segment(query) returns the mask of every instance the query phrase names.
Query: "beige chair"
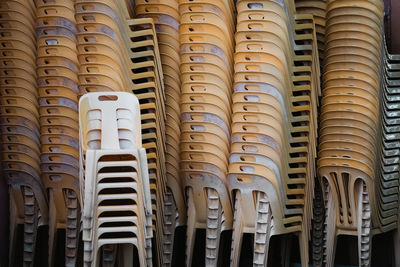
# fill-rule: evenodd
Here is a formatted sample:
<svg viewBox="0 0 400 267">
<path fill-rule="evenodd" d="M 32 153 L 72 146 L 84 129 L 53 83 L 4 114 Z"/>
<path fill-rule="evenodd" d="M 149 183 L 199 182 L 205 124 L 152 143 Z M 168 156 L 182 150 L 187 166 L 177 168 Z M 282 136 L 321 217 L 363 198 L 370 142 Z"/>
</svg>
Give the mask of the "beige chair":
<svg viewBox="0 0 400 267">
<path fill-rule="evenodd" d="M 325 61 L 323 76 L 323 101 L 321 109 L 321 124 L 318 169 L 325 205 L 325 219 L 316 216 L 314 226 L 318 225 L 325 220 L 325 230 L 323 247 L 315 247 L 314 262 L 315 266 L 333 266 L 337 234 L 342 234 L 358 236 L 359 266 L 371 266 L 371 257 L 372 235 L 384 232 L 389 229 L 393 212 L 390 208 L 390 194 L 388 190 L 381 199 L 376 197 L 383 187 L 391 187 L 384 180 L 384 173 L 391 170 L 390 163 L 394 159 L 384 158 L 385 145 L 381 145 L 385 134 L 381 130 L 384 113 L 381 97 L 383 88 L 382 53 L 382 26 L 383 2 L 377 1 L 362 2 L 356 1 L 347 2 L 340 0 L 332 0 L 327 2 Z M 316 232 L 314 244 L 320 243 Z M 387 181 L 395 179 L 388 174 Z M 386 220 L 381 219 L 386 216 Z"/>
<path fill-rule="evenodd" d="M 254 234 L 253 266 L 267 266 L 270 236 L 286 233 L 295 233 L 299 238 L 301 261 L 305 267 L 308 262 L 308 234 L 312 211 L 310 205 L 313 195 L 314 160 L 316 156 L 316 132 L 312 130 L 316 123 L 317 105 L 319 90 L 318 79 L 311 79 L 311 75 L 319 74 L 316 40 L 313 35 L 300 32 L 314 31 L 312 16 L 294 16 L 293 5 L 286 3 L 279 5 L 273 1 L 239 1 L 237 5 L 238 13 L 238 33 L 236 37 L 235 76 L 233 103 L 232 139 L 228 180 L 228 187 L 235 205 L 232 243 L 231 266 L 238 266 L 240 261 L 240 251 L 244 232 Z M 307 67 L 292 68 L 294 62 Z M 303 96 L 294 96 L 293 92 L 303 92 Z M 293 51 L 298 51 L 305 56 L 296 56 Z M 296 148 L 290 148 L 289 143 L 295 144 Z M 295 27 L 299 34 L 293 33 Z"/>
<path fill-rule="evenodd" d="M 97 266 L 100 260 L 99 249 L 108 245 L 120 245 L 123 252 L 123 264 L 132 264 L 132 248 L 129 243 L 137 248 L 139 255 L 140 266 L 147 266 L 147 259 L 152 256 L 147 254 L 148 241 L 152 235 L 150 186 L 148 175 L 146 153 L 142 145 L 140 126 L 139 103 L 134 95 L 129 93 L 92 93 L 81 96 L 80 103 L 81 175 L 81 189 L 84 193 L 83 212 L 83 230 L 85 265 Z"/>
<path fill-rule="evenodd" d="M 318 46 L 318 52 L 321 64 L 324 57 L 325 34 L 326 18 L 326 5 L 327 5 L 325 0 L 295 0 L 296 12 L 300 14 L 309 14 L 313 15 L 315 24 L 316 31 L 316 35 Z"/>
<path fill-rule="evenodd" d="M 201 247 L 205 252 L 204 264 L 208 266 L 216 266 L 218 261 L 222 260 L 219 256 L 221 232 L 231 229 L 232 217 L 230 200 L 226 187 L 226 174 L 228 167 L 229 143 L 231 116 L 231 87 L 233 78 L 232 74 L 233 44 L 233 7 L 231 1 L 179 1 L 179 7 L 180 15 L 179 38 L 181 49 L 180 63 L 181 79 L 180 117 L 181 121 L 180 151 L 180 169 L 187 202 L 187 220 L 186 261 L 187 266 L 193 264 L 193 255 L 198 252 L 193 250 L 197 241 L 195 237 L 196 229 L 206 229 L 206 242 L 205 247 Z"/>
<path fill-rule="evenodd" d="M 9 189 L 10 211 L 9 223 L 10 227 L 9 246 L 9 265 L 32 265 L 41 261 L 36 254 L 44 251 L 36 246 L 38 238 L 38 228 L 48 224 L 49 214 L 47 196 L 44 183 L 40 176 L 40 146 L 38 96 L 35 70 L 36 66 L 36 49 L 34 25 L 35 11 L 32 3 L 21 1 L 4 1 L 0 4 L 1 44 L 1 86 L 2 90 L 1 105 L 1 134 L 2 138 L 1 157 L 2 170 Z M 17 230 L 19 225 L 23 225 L 23 237 L 17 241 Z"/>
<path fill-rule="evenodd" d="M 80 216 L 79 167 L 78 163 L 79 153 L 78 124 L 78 92 L 74 90 L 78 85 L 78 64 L 75 33 L 76 34 L 74 14 L 75 10 L 73 5 L 68 6 L 62 3 L 46 3 L 37 0 L 38 7 L 36 11 L 38 26 L 36 27 L 38 51 L 36 74 L 39 80 L 46 81 L 51 78 L 51 82 L 39 83 L 39 110 L 41 118 L 41 175 L 45 185 L 49 192 L 49 265 L 55 265 L 57 233 L 58 229 L 66 228 L 65 249 L 65 265 L 75 265 L 78 257 L 78 246 L 80 230 Z M 62 159 L 67 158 L 72 164 L 68 164 L 63 160 L 54 160 L 54 153 Z M 57 22 L 52 25 L 40 23 L 53 18 Z M 56 83 L 65 85 L 64 86 L 50 87 Z M 58 121 L 62 121 L 65 126 L 57 126 Z M 67 23 L 63 24 L 59 21 L 63 20 Z M 54 133 L 55 128 L 60 132 Z M 70 24 L 69 28 L 63 27 Z M 53 121 L 53 117 L 59 119 Z"/>
</svg>

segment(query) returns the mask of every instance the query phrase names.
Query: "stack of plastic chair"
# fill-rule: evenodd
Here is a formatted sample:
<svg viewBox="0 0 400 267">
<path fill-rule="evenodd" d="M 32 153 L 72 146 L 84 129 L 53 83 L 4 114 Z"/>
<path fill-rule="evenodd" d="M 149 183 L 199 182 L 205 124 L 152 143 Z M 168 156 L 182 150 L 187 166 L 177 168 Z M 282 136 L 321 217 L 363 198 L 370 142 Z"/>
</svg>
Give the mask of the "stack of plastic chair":
<svg viewBox="0 0 400 267">
<path fill-rule="evenodd" d="M 305 169 L 306 184 L 305 191 L 306 191 L 303 220 L 303 232 L 310 234 L 311 219 L 315 216 L 315 210 L 312 205 L 315 191 L 315 182 L 317 174 L 315 161 L 317 156 L 318 116 L 318 112 L 319 100 L 321 95 L 320 80 L 320 71 L 318 47 L 315 27 L 312 15 L 304 14 L 295 14 L 296 23 L 295 28 L 296 33 L 294 50 L 296 55 L 294 58 L 293 83 L 294 85 L 292 93 L 292 110 L 294 131 L 292 131 L 292 137 L 296 137 L 295 141 L 291 145 L 296 153 L 290 153 L 291 159 L 290 167 L 295 167 L 294 162 L 299 166 Z"/>
<path fill-rule="evenodd" d="M 139 266 L 150 266 L 147 261 L 146 240 L 152 236 L 151 219 L 151 204 L 146 152 L 141 143 L 140 115 L 139 102 L 133 94 L 120 92 L 116 93 L 109 93 L 92 93 L 82 96 L 79 103 L 81 170 L 81 178 L 84 185 L 84 195 L 83 216 L 84 262 L 85 266 L 98 266 L 100 259 L 100 248 L 111 244 L 118 245 L 118 258 L 111 265 L 133 266 L 133 246 L 137 248 Z"/>
<path fill-rule="evenodd" d="M 137 42 L 130 39 L 129 32 L 128 19 L 130 18 L 129 7 L 124 1 L 111 1 L 105 0 L 93 2 L 78 1 L 75 6 L 76 10 L 78 59 L 80 64 L 79 77 L 79 84 L 80 94 L 82 95 L 88 92 L 121 91 L 132 92 L 136 81 L 142 82 L 141 77 L 137 77 L 132 67 L 132 57 L 130 51 L 132 42 Z M 116 261 L 116 246 L 110 245 L 102 247 L 103 263 L 112 262 Z M 151 252 L 151 240 L 148 239 L 146 245 L 148 260 L 152 261 Z M 148 131 L 148 127 L 142 125 L 142 131 Z M 152 107 L 150 103 L 148 109 L 152 111 Z M 140 68 L 140 64 L 136 64 L 136 68 Z M 150 102 L 152 95 L 147 94 L 146 96 L 150 97 Z M 144 114 L 145 117 L 153 114 Z M 149 130 L 152 134 L 153 127 Z M 149 161 L 153 158 L 148 157 Z"/>
<path fill-rule="evenodd" d="M 166 196 L 164 200 L 164 238 L 162 251 L 163 253 L 163 266 L 172 264 L 172 253 L 174 245 L 174 240 L 175 228 L 186 224 L 186 208 L 182 192 L 182 185 L 179 173 L 179 151 L 180 129 L 180 111 L 179 102 L 181 91 L 180 68 L 179 70 L 180 61 L 179 50 L 180 52 L 179 35 L 179 21 L 180 19 L 177 0 L 162 1 L 158 0 L 143 0 L 139 1 L 135 1 L 135 13 L 138 18 L 151 18 L 154 20 L 163 72 L 164 82 L 166 120 L 165 124 L 166 134 L 166 177 L 167 181 Z M 195 4 L 189 3 L 180 7 L 183 8 L 195 7 Z"/>
<path fill-rule="evenodd" d="M 41 142 L 41 174 L 44 185 L 48 192 L 49 202 L 49 266 L 55 265 L 57 239 L 57 229 L 65 229 L 65 244 L 59 244 L 65 247 L 65 265 L 72 266 L 76 264 L 80 229 L 79 170 L 78 82 L 78 64 L 76 44 L 75 11 L 73 2 L 36 0 L 36 5 L 37 63 L 37 77 L 39 94 Z"/>
<path fill-rule="evenodd" d="M 132 19 L 132 8 L 130 4 L 124 1 L 103 0 L 95 2 L 87 2 L 83 1 L 76 4 L 76 18 L 79 32 L 77 36 L 78 42 L 79 60 L 82 67 L 89 60 L 96 64 L 96 68 L 81 67 L 79 78 L 81 92 L 106 91 L 126 91 L 133 92 L 139 100 L 142 117 L 142 142 L 147 154 L 152 197 L 153 221 L 156 247 L 155 261 L 160 263 L 164 235 L 163 230 L 163 212 L 166 184 L 165 171 L 165 113 L 163 75 L 155 27 L 151 18 Z M 147 244 L 147 250 L 152 248 L 151 242 Z"/>
<path fill-rule="evenodd" d="M 132 64 L 129 66 L 132 72 L 131 77 L 133 84 L 133 92 L 139 100 L 142 117 L 142 143 L 147 153 L 150 183 L 152 200 L 154 240 L 156 245 L 154 248 L 156 251 L 154 255 L 155 262 L 160 263 L 162 258 L 164 238 L 164 227 L 165 225 L 163 215 L 165 206 L 166 183 L 165 150 L 165 100 L 163 80 L 163 76 L 155 28 L 151 18 L 141 18 L 127 21 L 128 28 L 127 33 L 130 40 L 129 45 L 130 57 Z"/>
<path fill-rule="evenodd" d="M 312 201 L 314 173 L 314 161 L 316 153 L 316 122 L 319 81 L 310 77 L 314 76 L 319 77 L 319 68 L 312 16 L 298 16 L 295 23 L 293 2 L 279 3 L 275 1 L 260 1 L 249 0 L 237 2 L 238 21 L 237 25 L 235 63 L 235 76 L 233 100 L 232 137 L 228 182 L 234 205 L 234 217 L 231 262 L 231 266 L 239 266 L 242 242 L 244 233 L 254 233 L 253 266 L 266 266 L 268 259 L 269 240 L 271 236 L 292 233 L 296 233 L 299 237 L 300 252 L 302 265 L 306 266 L 308 258 L 309 225 L 312 211 L 309 207 Z M 284 259 L 288 256 L 282 255 Z"/>
<path fill-rule="evenodd" d="M 323 247 L 318 255 L 314 253 L 314 265 L 319 266 L 333 266 L 337 235 L 343 234 L 358 236 L 359 266 L 370 266 L 371 255 L 372 235 L 383 231 L 380 210 L 380 198 L 384 196 L 379 193 L 380 176 L 378 170 L 381 165 L 379 152 L 380 134 L 380 101 L 382 77 L 381 68 L 382 64 L 383 4 L 382 0 L 358 1 L 330 0 L 327 6 L 327 19 L 325 57 L 323 72 L 323 95 L 321 107 L 321 124 L 319 150 L 318 171 L 324 195 L 325 207 L 325 229 L 323 234 L 315 237 L 314 242 L 322 243 Z"/>
<path fill-rule="evenodd" d="M 232 63 L 234 44 L 234 19 L 235 9 L 233 1 L 224 0 L 210 1 L 200 1 L 180 1 L 179 6 L 181 19 L 179 28 L 181 49 L 181 73 L 182 91 L 180 107 L 181 111 L 180 166 L 187 202 L 187 216 L 186 265 L 191 266 L 195 239 L 196 229 L 206 229 L 205 249 L 205 266 L 217 266 L 221 232 L 232 227 L 232 210 L 228 192 L 226 188 L 226 176 L 228 163 L 230 136 L 231 109 Z"/>
<path fill-rule="evenodd" d="M 380 180 L 379 186 L 380 190 L 380 214 L 379 218 L 381 223 L 381 227 L 383 231 L 388 231 L 397 228 L 399 203 L 399 181 L 400 139 L 400 121 L 399 119 L 400 115 L 399 111 L 400 107 L 400 56 L 390 54 L 386 49 L 385 44 L 384 55 L 384 61 L 383 65 L 385 78 L 382 82 L 383 87 L 382 98 L 382 104 L 381 108 L 383 109 L 382 116 L 382 143 L 378 143 L 378 146 L 382 152 L 379 156 L 381 157 Z"/>
<path fill-rule="evenodd" d="M 382 138 L 383 142 L 380 144 L 382 153 L 380 154 L 382 167 L 381 166 L 380 182 L 379 186 L 380 190 L 380 220 L 384 231 L 388 231 L 397 228 L 394 234 L 394 251 L 398 251 L 400 247 L 400 237 L 399 233 L 400 227 L 398 218 L 399 208 L 399 197 L 398 199 L 400 181 L 399 174 L 400 146 L 399 142 L 400 122 L 399 118 L 400 100 L 400 54 L 390 54 L 387 50 L 385 44 L 385 60 L 384 65 L 385 71 L 385 79 L 383 83 L 384 89 L 382 99 L 383 103 L 382 107 L 384 115 L 382 119 Z M 396 266 L 400 264 L 400 255 L 395 254 Z"/>
<path fill-rule="evenodd" d="M 325 35 L 326 13 L 326 0 L 295 0 L 296 8 L 296 12 L 300 14 L 309 14 L 313 15 L 316 30 L 316 34 L 319 52 L 319 57 L 322 62 L 324 56 L 325 40 Z"/>
<path fill-rule="evenodd" d="M 0 90 L 1 94 L 1 110 L 0 108 L 2 146 L 1 155 L 3 175 L 9 185 L 10 213 L 10 231 L 9 262 L 10 266 L 30 266 L 41 261 L 40 257 L 35 258 L 35 253 L 44 248 L 36 247 L 38 228 L 48 223 L 48 207 L 46 195 L 40 176 L 39 106 L 37 100 L 38 96 L 36 78 L 36 49 L 35 24 L 35 9 L 33 1 L 1 1 L 0 10 L 1 76 Z M 23 238 L 17 236 L 17 229 L 23 224 Z M 23 245 L 19 242 L 19 238 L 23 241 Z"/>
<path fill-rule="evenodd" d="M 124 34 L 121 30 L 124 17 L 121 22 L 119 10 L 121 3 L 117 1 L 104 0 L 104 1 L 89 2 L 78 0 L 75 5 L 76 13 L 76 25 L 78 32 L 76 36 L 77 42 L 79 66 L 79 83 L 80 95 L 90 92 L 111 91 L 130 91 L 132 88 L 132 83 L 129 79 L 130 72 L 128 68 L 123 67 L 128 65 L 128 58 L 126 50 L 125 40 L 122 35 Z"/>
</svg>

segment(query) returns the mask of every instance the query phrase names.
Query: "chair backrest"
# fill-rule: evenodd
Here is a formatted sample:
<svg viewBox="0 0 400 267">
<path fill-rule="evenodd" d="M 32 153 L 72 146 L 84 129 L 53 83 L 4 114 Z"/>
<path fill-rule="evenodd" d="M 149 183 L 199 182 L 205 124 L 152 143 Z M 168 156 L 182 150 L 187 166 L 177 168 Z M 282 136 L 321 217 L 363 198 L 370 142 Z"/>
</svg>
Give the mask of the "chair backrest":
<svg viewBox="0 0 400 267">
<path fill-rule="evenodd" d="M 79 108 L 80 114 L 79 118 L 81 135 L 81 144 L 83 151 L 90 149 L 100 149 L 104 150 L 115 149 L 127 149 L 140 148 L 142 143 L 141 140 L 141 131 L 140 110 L 138 100 L 134 94 L 123 92 L 100 92 L 98 93 L 89 93 L 81 97 L 79 104 Z"/>
</svg>

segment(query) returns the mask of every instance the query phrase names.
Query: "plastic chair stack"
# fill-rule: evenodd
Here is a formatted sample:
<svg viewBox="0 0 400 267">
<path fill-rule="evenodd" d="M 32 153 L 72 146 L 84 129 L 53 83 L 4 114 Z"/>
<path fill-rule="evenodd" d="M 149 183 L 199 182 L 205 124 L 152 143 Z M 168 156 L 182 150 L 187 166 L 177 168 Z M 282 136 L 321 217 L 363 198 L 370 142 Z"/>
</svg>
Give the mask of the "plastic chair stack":
<svg viewBox="0 0 400 267">
<path fill-rule="evenodd" d="M 325 36 L 326 14 L 326 7 L 327 5 L 326 0 L 295 0 L 296 12 L 300 14 L 309 14 L 313 15 L 315 26 L 319 53 L 319 57 L 322 63 L 324 55 L 325 41 Z"/>
<path fill-rule="evenodd" d="M 77 42 L 79 66 L 79 87 L 80 95 L 90 92 L 113 91 L 132 91 L 132 83 L 130 80 L 130 73 L 128 68 L 124 67 L 129 65 L 129 58 L 127 54 L 127 41 L 121 24 L 125 23 L 126 18 L 122 16 L 119 8 L 122 8 L 119 1 L 104 0 L 92 2 L 78 0 L 75 5 L 76 15 L 76 25 L 78 32 L 76 36 Z"/>
<path fill-rule="evenodd" d="M 319 87 L 318 79 L 310 77 L 319 77 L 319 68 L 312 16 L 298 16 L 295 22 L 293 3 L 279 3 L 275 1 L 260 1 L 249 0 L 237 2 L 238 19 L 237 24 L 235 62 L 235 76 L 233 100 L 232 137 L 228 182 L 234 205 L 234 217 L 231 262 L 231 266 L 239 266 L 244 232 L 254 234 L 253 266 L 265 266 L 268 262 L 269 241 L 271 236 L 292 233 L 296 233 L 299 237 L 300 252 L 302 265 L 306 265 L 308 261 L 308 235 L 311 212 L 310 206 L 313 194 L 316 132 L 315 130 Z"/>
<path fill-rule="evenodd" d="M 181 91 L 180 65 L 179 24 L 180 19 L 177 0 L 162 1 L 158 0 L 154 0 L 146 1 L 143 0 L 139 1 L 135 1 L 135 13 L 138 18 L 152 18 L 154 22 L 162 66 L 164 83 L 166 119 L 165 123 L 166 135 L 166 173 L 167 185 L 164 202 L 164 238 L 162 251 L 163 253 L 163 265 L 170 265 L 172 262 L 172 256 L 174 241 L 175 228 L 186 224 L 186 208 L 183 196 L 182 187 L 182 183 L 179 174 L 179 151 L 180 129 L 180 111 L 179 102 Z M 188 4 L 183 7 L 191 6 L 195 4 Z"/>
<path fill-rule="evenodd" d="M 381 224 L 380 228 L 385 232 L 396 229 L 393 235 L 394 243 L 394 252 L 400 249 L 399 221 L 398 217 L 399 211 L 399 188 L 400 180 L 399 173 L 400 147 L 399 143 L 400 121 L 399 119 L 400 115 L 399 111 L 400 107 L 400 54 L 390 54 L 387 50 L 386 42 L 385 41 L 384 52 L 384 62 L 383 66 L 385 79 L 382 83 L 384 89 L 381 97 L 383 104 L 381 108 L 383 116 L 381 114 L 382 134 L 381 132 L 382 143 L 379 143 L 378 146 L 382 152 L 379 154 L 381 158 L 381 163 L 379 184 L 380 206 L 379 217 Z M 395 252 L 396 265 L 400 265 L 400 256 Z"/>
<path fill-rule="evenodd" d="M 226 176 L 228 163 L 230 136 L 231 109 L 232 63 L 234 44 L 234 1 L 220 0 L 216 1 L 182 1 L 179 6 L 180 14 L 180 24 L 179 28 L 181 51 L 181 72 L 182 92 L 180 105 L 181 111 L 180 167 L 184 185 L 187 204 L 187 216 L 186 265 L 191 266 L 195 239 L 196 229 L 206 229 L 205 249 L 205 266 L 217 266 L 221 232 L 232 227 L 232 211 L 229 196 L 226 187 Z"/>
<path fill-rule="evenodd" d="M 385 43 L 384 52 L 384 59 L 383 66 L 385 79 L 382 81 L 383 91 L 381 95 L 382 99 L 382 103 L 381 107 L 382 111 L 381 116 L 382 130 L 381 134 L 382 142 L 377 144 L 381 152 L 380 155 L 381 168 L 378 170 L 380 177 L 378 185 L 380 194 L 379 203 L 380 207 L 379 218 L 381 224 L 380 228 L 385 232 L 397 228 L 399 208 L 399 171 L 400 149 L 399 139 L 400 125 L 399 114 L 400 104 L 400 56 L 391 54 L 387 51 Z"/>
<path fill-rule="evenodd" d="M 9 266 L 31 266 L 35 261 L 35 253 L 47 252 L 36 246 L 38 235 L 38 227 L 48 224 L 48 208 L 46 192 L 40 176 L 40 144 L 38 95 L 36 77 L 36 45 L 35 22 L 35 7 L 33 1 L 1 1 L 0 6 L 0 22 L 1 64 L 0 68 L 1 74 L 0 81 L 1 103 L 0 113 L 1 125 L 1 155 L 3 175 L 9 186 L 10 224 Z M 23 225 L 23 237 L 17 234 L 18 230 Z"/>
<path fill-rule="evenodd" d="M 81 157 L 81 177 L 84 184 L 83 227 L 84 253 L 84 266 L 98 266 L 100 259 L 100 249 L 105 246 L 112 245 L 118 245 L 118 257 L 113 257 L 111 262 L 105 262 L 113 267 L 115 263 L 125 266 L 133 266 L 133 246 L 138 250 L 138 261 L 141 266 L 151 266 L 150 256 L 151 250 L 147 250 L 146 241 L 152 236 L 151 217 L 151 204 L 146 152 L 141 143 L 141 134 L 139 101 L 132 93 L 92 93 L 84 95 L 79 102 Z"/>
<path fill-rule="evenodd" d="M 158 247 L 154 256 L 156 262 L 160 262 L 164 234 L 163 229 L 163 212 L 166 182 L 165 173 L 165 129 L 164 122 L 166 117 L 165 113 L 163 75 L 154 24 L 152 18 L 136 19 L 131 19 L 133 11 L 131 5 L 124 1 L 103 0 L 95 2 L 89 2 L 81 1 L 76 4 L 76 19 L 79 32 L 77 36 L 78 43 L 79 59 L 81 65 L 80 78 L 80 90 L 82 94 L 86 92 L 113 91 L 126 91 L 133 92 L 139 100 L 142 120 L 142 143 L 147 153 L 153 208 L 153 229 L 155 233 L 155 243 Z M 149 240 L 147 249 L 151 249 L 151 240 Z"/>
<path fill-rule="evenodd" d="M 325 57 L 323 72 L 323 96 L 321 106 L 318 171 L 323 191 L 325 204 L 325 228 L 323 234 L 317 232 L 314 242 L 324 245 L 319 254 L 314 252 L 314 265 L 319 266 L 333 266 L 334 260 L 337 235 L 341 234 L 358 236 L 359 266 L 370 266 L 372 239 L 372 235 L 382 232 L 380 199 L 385 196 L 379 193 L 379 185 L 381 181 L 378 171 L 381 167 L 379 144 L 382 140 L 380 134 L 380 101 L 383 82 L 381 68 L 383 61 L 382 45 L 383 41 L 383 2 L 378 0 L 364 1 L 328 0 Z"/>
<path fill-rule="evenodd" d="M 291 145 L 297 153 L 289 153 L 292 158 L 291 168 L 296 166 L 292 163 L 297 162 L 297 167 L 301 167 L 305 169 L 306 184 L 305 191 L 306 193 L 303 220 L 303 232 L 310 233 L 311 220 L 314 216 L 314 209 L 312 205 L 315 191 L 315 181 L 317 174 L 315 161 L 317 156 L 318 116 L 319 100 L 321 95 L 320 80 L 320 70 L 318 48 L 318 44 L 316 36 L 316 31 L 312 15 L 304 14 L 295 14 L 295 42 L 294 51 L 296 55 L 294 58 L 293 82 L 292 101 L 292 110 L 294 131 L 292 130 L 292 137 L 296 137 Z"/>
<path fill-rule="evenodd" d="M 49 265 L 55 264 L 57 238 L 57 229 L 65 229 L 65 257 L 65 264 L 71 266 L 76 264 L 80 227 L 79 162 L 79 133 L 78 110 L 78 64 L 76 42 L 75 13 L 74 2 L 56 1 L 51 2 L 36 0 L 37 67 L 36 71 L 38 84 L 41 139 L 41 174 L 44 185 L 48 192 L 49 202 Z"/>
<path fill-rule="evenodd" d="M 152 200 L 154 240 L 156 245 L 156 251 L 154 257 L 157 263 L 161 262 L 163 250 L 164 230 L 165 223 L 163 218 L 165 205 L 166 183 L 165 148 L 165 97 L 164 92 L 163 77 L 155 27 L 151 18 L 141 18 L 127 21 L 128 28 L 126 33 L 130 40 L 129 44 L 130 58 L 132 62 L 130 68 L 132 72 L 131 79 L 133 82 L 133 92 L 139 100 L 141 113 L 142 125 L 142 143 L 147 153 Z"/>
<path fill-rule="evenodd" d="M 162 209 L 156 209 L 163 205 L 156 203 L 161 200 L 160 193 L 156 195 L 156 191 L 166 187 L 162 186 L 160 181 L 164 181 L 161 174 L 165 168 L 160 162 L 164 162 L 163 141 L 163 129 L 162 124 L 164 120 L 162 87 L 161 80 L 162 75 L 155 59 L 158 52 L 149 51 L 154 44 L 155 29 L 151 19 L 144 20 L 130 20 L 132 9 L 123 1 L 105 1 L 89 2 L 81 1 L 76 3 L 76 16 L 78 32 L 77 36 L 80 66 L 80 91 L 82 95 L 87 92 L 120 91 L 134 92 L 139 100 L 141 109 L 143 146 L 148 152 L 149 169 L 154 202 L 153 213 L 159 212 L 159 219 L 162 215 Z M 110 245 L 103 248 L 103 260 L 114 261 L 116 253 L 115 246 Z M 151 261 L 152 240 L 148 239 L 146 245 L 148 260 Z M 161 220 L 158 225 L 163 225 Z M 160 244 L 161 240 L 155 243 Z"/>
</svg>

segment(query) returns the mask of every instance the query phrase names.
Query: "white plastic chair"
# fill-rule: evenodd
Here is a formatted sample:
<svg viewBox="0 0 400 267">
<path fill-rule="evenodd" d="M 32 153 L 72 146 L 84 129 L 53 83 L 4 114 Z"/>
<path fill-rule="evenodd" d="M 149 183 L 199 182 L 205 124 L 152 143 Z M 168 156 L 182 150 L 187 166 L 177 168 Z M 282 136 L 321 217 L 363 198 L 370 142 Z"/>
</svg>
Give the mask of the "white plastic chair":
<svg viewBox="0 0 400 267">
<path fill-rule="evenodd" d="M 151 254 L 151 247 L 148 243 L 152 237 L 150 192 L 146 153 L 141 143 L 141 128 L 139 102 L 132 93 L 116 92 L 114 93 L 90 93 L 83 96 L 79 103 L 80 119 L 81 191 L 84 195 L 83 212 L 83 224 L 84 258 L 85 265 L 98 266 L 99 260 L 99 249 L 106 245 L 121 244 L 130 244 L 138 248 L 140 266 L 147 266 L 147 261 Z M 122 259 L 125 264 L 132 264 L 132 251 L 126 246 L 121 246 L 123 253 Z"/>
</svg>

